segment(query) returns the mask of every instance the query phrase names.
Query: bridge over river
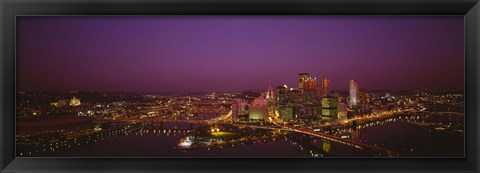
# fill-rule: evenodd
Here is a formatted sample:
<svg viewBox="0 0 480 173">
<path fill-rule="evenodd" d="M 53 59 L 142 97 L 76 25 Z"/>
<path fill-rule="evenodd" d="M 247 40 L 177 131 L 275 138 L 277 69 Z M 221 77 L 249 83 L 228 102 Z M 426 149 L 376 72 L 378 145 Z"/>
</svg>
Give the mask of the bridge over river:
<svg viewBox="0 0 480 173">
<path fill-rule="evenodd" d="M 321 132 L 314 131 L 306 128 L 301 128 L 287 125 L 279 126 L 261 126 L 257 125 L 241 124 L 236 124 L 233 126 L 244 127 L 257 128 L 261 129 L 278 130 L 282 130 L 300 133 L 322 138 L 322 139 L 338 143 L 354 147 L 359 149 L 372 151 L 374 153 L 378 154 L 378 156 L 383 156 L 394 157 L 399 155 L 397 152 L 383 148 L 367 144 L 354 141 L 347 139 L 341 138 L 336 136 Z"/>
<path fill-rule="evenodd" d="M 231 120 L 232 111 L 230 111 L 230 112 L 224 115 L 216 117 L 217 118 L 206 120 L 185 119 L 174 119 L 154 118 L 146 118 L 142 119 L 136 118 L 124 118 L 113 120 L 101 120 L 102 123 L 146 123 L 167 122 L 178 122 L 182 123 L 199 124 L 214 124 L 224 122 L 230 122 Z"/>
</svg>

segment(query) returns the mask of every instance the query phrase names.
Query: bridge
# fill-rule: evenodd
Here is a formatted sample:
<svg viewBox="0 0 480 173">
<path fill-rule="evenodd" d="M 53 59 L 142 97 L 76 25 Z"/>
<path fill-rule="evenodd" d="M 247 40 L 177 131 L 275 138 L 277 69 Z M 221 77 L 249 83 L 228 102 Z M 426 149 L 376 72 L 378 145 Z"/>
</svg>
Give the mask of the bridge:
<svg viewBox="0 0 480 173">
<path fill-rule="evenodd" d="M 454 112 L 434 112 L 428 111 L 422 110 L 424 111 L 416 111 L 414 112 L 425 113 L 430 113 L 436 115 L 434 114 L 445 115 L 451 115 L 464 116 L 464 113 Z"/>
<path fill-rule="evenodd" d="M 146 118 L 142 119 L 134 118 L 124 118 L 116 120 L 103 120 L 100 122 L 107 123 L 147 123 L 166 122 L 178 122 L 182 123 L 201 124 L 213 124 L 232 121 L 231 120 L 232 112 L 231 110 L 230 112 L 224 115 L 208 120 L 199 120 L 179 119 L 172 119 L 152 118 Z"/>
<path fill-rule="evenodd" d="M 309 135 L 322 138 L 323 139 L 331 141 L 350 146 L 360 149 L 364 149 L 371 150 L 384 155 L 392 157 L 394 156 L 398 156 L 398 153 L 394 151 L 382 148 L 367 144 L 354 141 L 342 138 L 336 136 L 321 132 L 314 131 L 306 128 L 300 128 L 286 125 L 282 127 L 285 129 L 289 129 L 289 131 L 292 131 Z"/>
<path fill-rule="evenodd" d="M 309 135 L 321 138 L 325 140 L 331 141 L 349 146 L 364 150 L 370 150 L 383 155 L 392 157 L 400 155 L 397 152 L 390 150 L 371 145 L 354 141 L 342 138 L 336 136 L 321 132 L 314 131 L 306 128 L 302 128 L 286 125 L 280 126 L 282 127 L 276 126 L 261 126 L 257 125 L 239 124 L 234 124 L 234 126 L 242 127 L 246 127 L 262 129 L 275 130 L 281 130 L 295 132 Z"/>
</svg>

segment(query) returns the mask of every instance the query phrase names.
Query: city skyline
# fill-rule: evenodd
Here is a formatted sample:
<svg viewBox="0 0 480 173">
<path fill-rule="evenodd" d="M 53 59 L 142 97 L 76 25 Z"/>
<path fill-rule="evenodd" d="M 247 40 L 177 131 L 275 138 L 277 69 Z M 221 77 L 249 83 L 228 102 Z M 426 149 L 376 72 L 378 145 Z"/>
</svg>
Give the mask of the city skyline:
<svg viewBox="0 0 480 173">
<path fill-rule="evenodd" d="M 17 22 L 17 90 L 61 91 L 136 92 L 157 92 L 242 91 L 250 89 L 265 89 L 270 80 L 274 86 L 286 84 L 290 87 L 296 87 L 297 74 L 304 72 L 320 80 L 325 76 L 329 78 L 331 90 L 348 90 L 349 80 L 355 80 L 367 89 L 463 88 L 463 17 L 459 16 L 429 17 L 425 16 L 373 16 L 353 17 L 329 16 L 277 17 L 265 16 L 233 17 L 205 16 L 201 17 L 185 16 L 166 17 L 18 17 Z"/>
</svg>

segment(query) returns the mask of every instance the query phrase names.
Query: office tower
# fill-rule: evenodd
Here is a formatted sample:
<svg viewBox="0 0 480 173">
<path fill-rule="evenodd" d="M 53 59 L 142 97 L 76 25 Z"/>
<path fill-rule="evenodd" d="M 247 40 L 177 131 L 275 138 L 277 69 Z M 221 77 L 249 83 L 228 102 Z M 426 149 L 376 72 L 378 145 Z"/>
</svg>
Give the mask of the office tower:
<svg viewBox="0 0 480 173">
<path fill-rule="evenodd" d="M 330 81 L 327 77 L 323 77 L 322 80 L 322 96 L 326 96 L 330 94 Z"/>
<path fill-rule="evenodd" d="M 276 103 L 277 107 L 280 107 L 285 106 L 285 103 L 288 90 L 287 85 L 283 85 L 285 86 L 278 86 L 276 90 Z"/>
<path fill-rule="evenodd" d="M 305 91 L 313 91 L 317 92 L 315 91 L 317 87 L 317 85 L 316 78 L 311 78 L 310 77 L 306 78 L 302 83 L 302 88 Z"/>
<path fill-rule="evenodd" d="M 339 101 L 339 102 L 337 106 L 337 116 L 338 120 L 342 121 L 347 119 L 347 104 Z"/>
<path fill-rule="evenodd" d="M 338 102 L 337 98 L 336 98 L 332 96 L 326 96 L 322 98 L 322 119 L 328 119 L 326 120 L 336 119 L 337 117 L 337 108 Z"/>
<path fill-rule="evenodd" d="M 349 106 L 352 107 L 356 107 L 358 104 L 359 99 L 358 96 L 358 88 L 359 90 L 358 83 L 356 81 L 352 80 L 350 80 L 349 89 L 349 93 L 350 97 Z"/>
<path fill-rule="evenodd" d="M 271 87 L 271 83 L 269 81 L 269 85 L 266 92 L 266 96 L 265 98 L 267 99 L 268 105 L 268 109 L 269 115 L 274 115 L 275 113 L 275 93 L 272 86 Z"/>
<path fill-rule="evenodd" d="M 274 94 L 275 96 L 274 92 L 273 87 L 272 87 L 270 82 L 269 81 L 269 86 L 267 88 L 266 95 L 266 99 L 274 99 Z"/>
<path fill-rule="evenodd" d="M 289 101 L 287 96 L 288 92 L 288 88 L 287 85 L 283 85 L 285 86 L 278 86 L 276 90 L 276 106 L 279 112 L 281 120 L 287 120 L 285 121 L 292 120 L 293 118 L 293 110 L 292 105 Z"/>
<path fill-rule="evenodd" d="M 359 85 L 358 86 L 358 105 L 361 109 L 365 111 L 369 109 L 369 105 L 368 104 L 369 100 L 367 92 L 365 88 Z"/>
<path fill-rule="evenodd" d="M 232 107 L 232 121 L 234 122 L 238 122 L 239 118 L 240 115 L 245 114 L 246 108 L 246 103 L 241 99 L 237 98 L 233 100 Z"/>
<path fill-rule="evenodd" d="M 300 73 L 298 79 L 298 83 L 299 87 L 297 88 L 302 89 L 303 89 L 303 82 L 307 80 L 309 78 L 309 74 L 307 73 Z"/>
</svg>

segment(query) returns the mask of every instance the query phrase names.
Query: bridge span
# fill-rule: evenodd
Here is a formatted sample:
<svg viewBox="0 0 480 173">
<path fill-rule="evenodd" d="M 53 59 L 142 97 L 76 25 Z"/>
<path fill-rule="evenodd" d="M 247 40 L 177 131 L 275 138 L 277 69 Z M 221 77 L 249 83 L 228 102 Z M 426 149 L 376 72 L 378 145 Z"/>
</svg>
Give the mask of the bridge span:
<svg viewBox="0 0 480 173">
<path fill-rule="evenodd" d="M 178 122 L 182 123 L 201 124 L 214 124 L 223 122 L 227 122 L 231 120 L 232 111 L 230 111 L 230 112 L 224 115 L 217 117 L 213 119 L 205 120 L 198 120 L 178 119 L 172 119 L 152 118 L 146 118 L 142 119 L 134 118 L 126 118 L 114 120 L 103 120 L 100 122 L 107 123 L 147 123 L 166 122 Z"/>
<path fill-rule="evenodd" d="M 371 150 L 381 154 L 381 156 L 387 156 L 391 157 L 398 156 L 398 153 L 394 151 L 367 144 L 354 141 L 342 138 L 336 136 L 321 132 L 314 131 L 309 129 L 296 127 L 287 125 L 279 126 L 260 126 L 256 125 L 240 124 L 234 124 L 234 126 L 243 127 L 247 127 L 263 129 L 276 130 L 282 130 L 300 133 L 309 135 L 321 138 L 325 140 L 331 141 L 364 150 Z"/>
</svg>

